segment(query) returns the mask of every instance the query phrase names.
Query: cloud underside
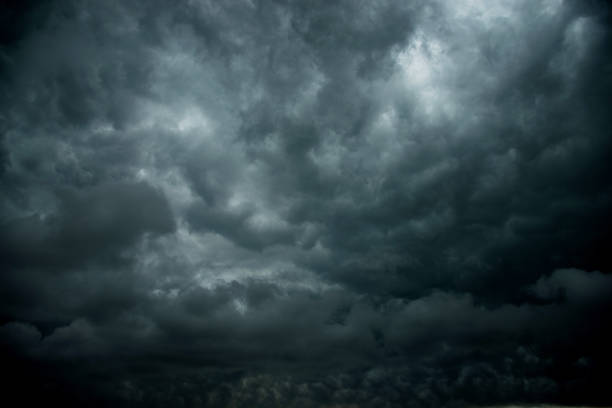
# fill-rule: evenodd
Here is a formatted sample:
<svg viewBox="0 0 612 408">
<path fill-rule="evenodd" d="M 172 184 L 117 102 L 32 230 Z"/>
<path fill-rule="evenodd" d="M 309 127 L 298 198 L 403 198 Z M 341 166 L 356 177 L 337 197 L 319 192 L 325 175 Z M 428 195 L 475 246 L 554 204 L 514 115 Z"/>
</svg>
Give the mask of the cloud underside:
<svg viewBox="0 0 612 408">
<path fill-rule="evenodd" d="M 69 406 L 86 402 L 102 406 L 309 407 L 421 407 L 526 404 L 611 404 L 605 376 L 612 359 L 608 324 L 612 295 L 610 268 L 611 150 L 609 105 L 612 87 L 610 8 L 604 1 L 543 0 L 539 1 L 271 1 L 202 2 L 10 2 L 0 8 L 0 352 L 13 374 L 7 388 L 23 401 L 54 400 Z"/>
</svg>

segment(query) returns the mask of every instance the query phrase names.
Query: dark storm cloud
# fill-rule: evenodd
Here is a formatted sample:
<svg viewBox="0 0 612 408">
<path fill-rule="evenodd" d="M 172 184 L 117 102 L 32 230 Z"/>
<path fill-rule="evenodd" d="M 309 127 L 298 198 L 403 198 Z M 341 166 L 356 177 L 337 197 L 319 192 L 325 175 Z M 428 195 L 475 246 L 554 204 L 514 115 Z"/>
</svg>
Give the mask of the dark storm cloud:
<svg viewBox="0 0 612 408">
<path fill-rule="evenodd" d="M 56 264 L 60 266 L 67 264 L 115 254 L 128 247 L 144 233 L 169 233 L 174 229 L 174 222 L 167 203 L 162 195 L 145 183 L 122 183 L 96 186 L 89 189 L 58 191 L 59 201 L 57 212 L 47 216 L 36 214 L 11 220 L 3 225 L 2 242 L 3 251 L 2 256 L 8 267 L 14 265 L 34 265 L 52 267 Z"/>
<path fill-rule="evenodd" d="M 0 340 L 3 358 L 15 373 L 8 387 L 27 403 L 53 399 L 70 406 L 94 399 L 102 406 L 235 406 L 340 407 L 451 406 L 542 403 L 609 404 L 604 374 L 611 361 L 607 326 L 612 288 L 608 250 L 612 193 L 607 179 L 610 172 L 610 10 L 604 2 L 563 1 L 367 2 L 244 1 L 184 1 L 170 6 L 161 2 L 32 2 L 3 4 L 0 38 L 0 226 Z"/>
<path fill-rule="evenodd" d="M 570 375 L 580 375 L 592 363 L 593 344 L 583 344 L 565 336 L 605 325 L 605 317 L 593 317 L 585 327 L 584 315 L 602 310 L 600 305 L 609 298 L 612 283 L 606 275 L 575 270 L 561 270 L 538 282 L 534 290 L 541 292 L 541 287 L 553 287 L 572 291 L 572 280 L 581 282 L 583 287 L 577 290 L 584 298 L 569 297 L 559 304 L 510 306 L 489 309 L 476 305 L 470 296 L 439 293 L 410 302 L 390 300 L 383 303 L 360 299 L 340 290 L 323 296 L 301 292 L 284 292 L 268 284 L 228 285 L 212 291 L 199 288 L 190 289 L 173 300 L 141 301 L 139 307 L 120 317 L 95 324 L 78 319 L 41 340 L 37 329 L 28 324 L 10 323 L 3 326 L 3 338 L 15 348 L 45 361 L 80 358 L 97 358 L 113 351 L 122 360 L 102 367 L 132 382 L 132 402 L 171 404 L 173 396 L 168 389 L 156 398 L 148 388 L 153 386 L 139 376 L 139 369 L 175 372 L 194 384 L 195 389 L 183 396 L 190 399 L 209 392 L 198 378 L 200 368 L 205 371 L 212 365 L 221 373 L 228 370 L 252 369 L 264 364 L 271 373 L 252 376 L 228 387 L 243 388 L 250 382 L 259 385 L 250 390 L 232 391 L 228 397 L 242 405 L 243 392 L 252 392 L 257 404 L 264 404 L 270 389 L 278 386 L 290 388 L 275 396 L 278 406 L 289 405 L 301 397 L 291 387 L 302 387 L 301 396 L 315 406 L 323 402 L 373 404 L 380 398 L 379 387 L 388 388 L 392 395 L 390 402 L 401 405 L 407 394 L 416 398 L 415 403 L 435 406 L 459 395 L 479 403 L 509 400 L 554 397 L 564 385 L 550 375 L 557 369 L 567 370 Z M 154 375 L 152 379 L 162 389 L 174 386 L 163 376 Z M 568 361 L 557 361 L 549 348 L 562 348 Z M 301 366 L 298 371 L 284 372 L 288 364 Z M 594 345 L 602 348 L 610 338 L 606 336 Z M 84 371 L 96 373 L 99 367 L 81 367 Z M 526 336 L 531 337 L 530 345 L 520 345 Z M 235 307 L 237 297 L 245 309 Z M 315 391 L 319 382 L 325 393 Z"/>
</svg>

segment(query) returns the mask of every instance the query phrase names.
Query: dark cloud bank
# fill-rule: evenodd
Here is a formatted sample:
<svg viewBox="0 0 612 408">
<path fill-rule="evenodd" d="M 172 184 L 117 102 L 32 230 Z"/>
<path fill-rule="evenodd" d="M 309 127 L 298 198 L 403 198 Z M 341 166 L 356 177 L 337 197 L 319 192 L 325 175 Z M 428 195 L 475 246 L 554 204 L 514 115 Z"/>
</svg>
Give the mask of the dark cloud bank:
<svg viewBox="0 0 612 408">
<path fill-rule="evenodd" d="M 15 398 L 21 405 L 175 407 L 448 407 L 545 404 L 610 405 L 612 279 L 609 246 L 610 234 L 612 139 L 612 41 L 610 5 L 603 1 L 554 0 L 370 1 L 191 1 L 4 1 L 0 7 L 0 334 L 3 399 Z"/>
</svg>

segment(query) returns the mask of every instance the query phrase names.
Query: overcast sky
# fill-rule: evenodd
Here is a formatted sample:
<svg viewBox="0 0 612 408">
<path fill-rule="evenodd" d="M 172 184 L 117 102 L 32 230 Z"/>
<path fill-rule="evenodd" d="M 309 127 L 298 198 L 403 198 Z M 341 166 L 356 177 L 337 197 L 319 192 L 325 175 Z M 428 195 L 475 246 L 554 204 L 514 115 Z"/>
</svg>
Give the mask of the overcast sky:
<svg viewBox="0 0 612 408">
<path fill-rule="evenodd" d="M 4 397 L 64 406 L 343 408 L 450 407 L 543 404 L 612 405 L 610 389 L 612 286 L 611 264 L 612 156 L 612 10 L 604 0 L 347 0 L 13 1 L 0 5 L 0 342 Z"/>
</svg>

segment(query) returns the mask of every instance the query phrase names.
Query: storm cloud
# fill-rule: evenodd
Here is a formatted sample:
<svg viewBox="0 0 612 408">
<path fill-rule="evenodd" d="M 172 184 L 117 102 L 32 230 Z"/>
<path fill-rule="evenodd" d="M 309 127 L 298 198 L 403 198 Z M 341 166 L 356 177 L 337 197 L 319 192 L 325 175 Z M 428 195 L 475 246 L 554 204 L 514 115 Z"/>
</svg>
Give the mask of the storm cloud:
<svg viewBox="0 0 612 408">
<path fill-rule="evenodd" d="M 66 406 L 221 407 L 402 407 L 523 406 L 531 404 L 610 405 L 612 276 L 609 252 L 612 203 L 612 121 L 608 107 L 612 100 L 612 11 L 607 2 L 570 0 L 260 1 L 49 1 L 5 1 L 0 8 L 0 344 L 8 378 L 2 394 L 29 404 L 52 401 Z"/>
</svg>

